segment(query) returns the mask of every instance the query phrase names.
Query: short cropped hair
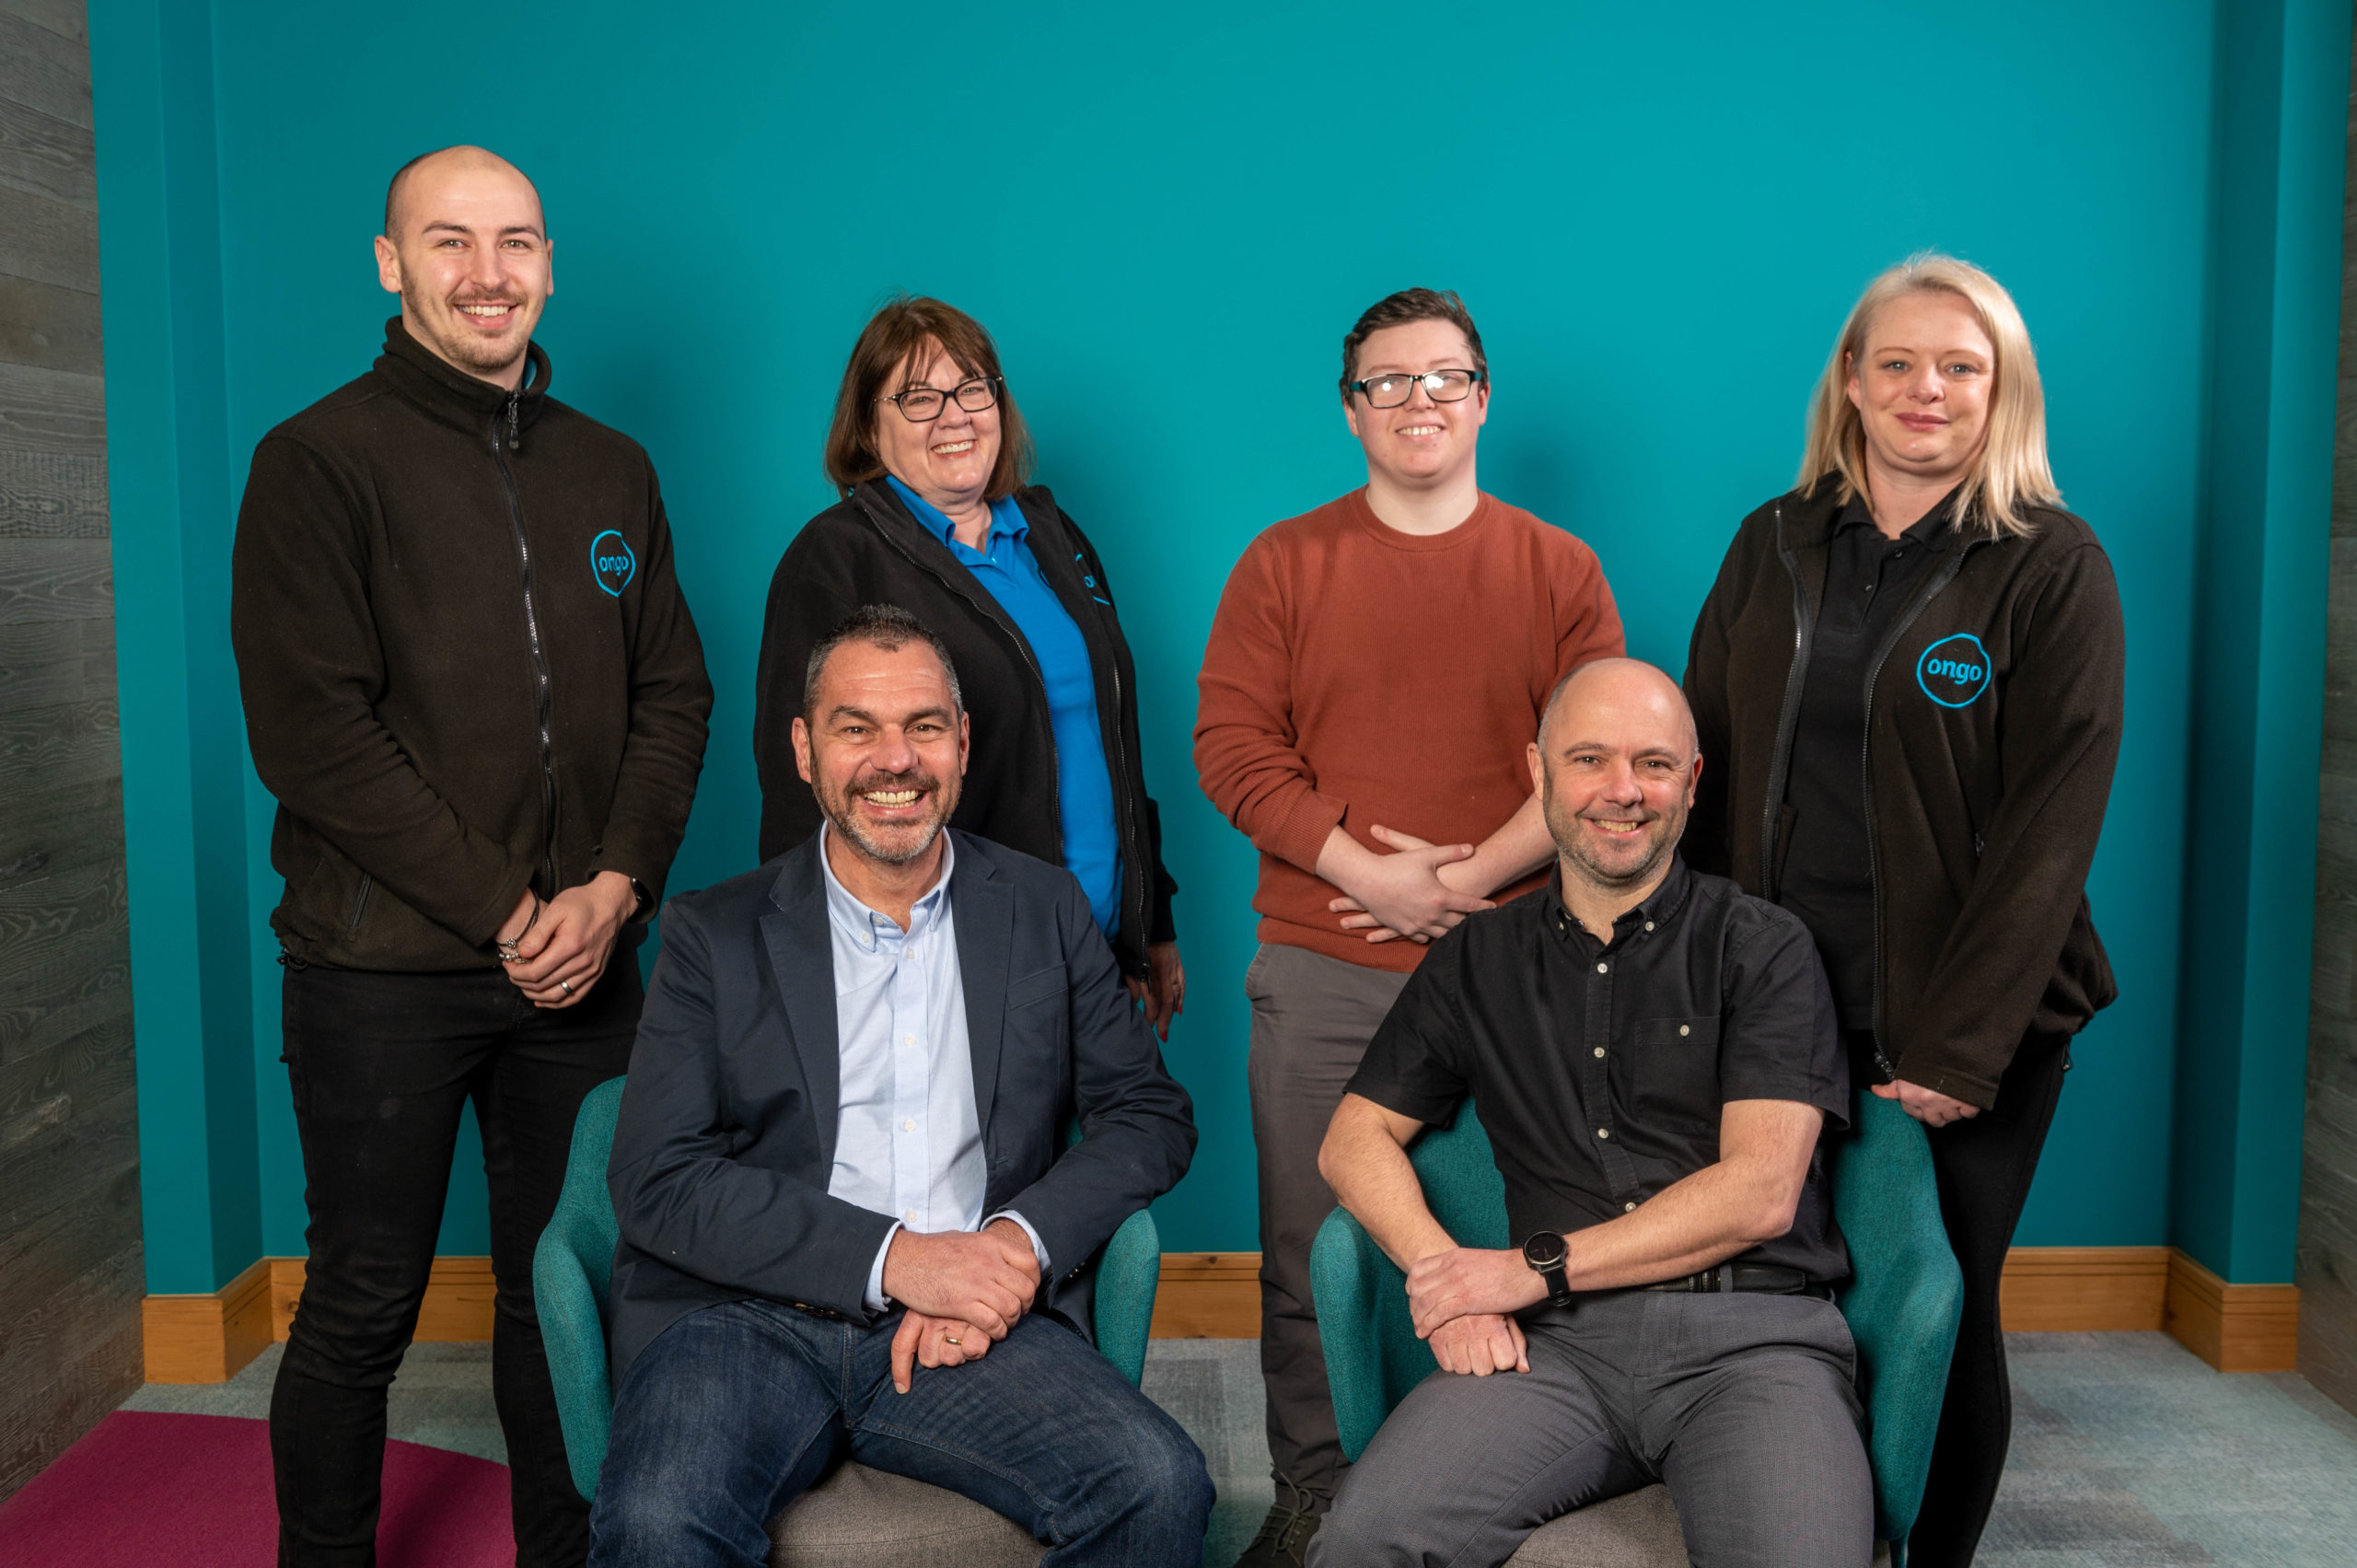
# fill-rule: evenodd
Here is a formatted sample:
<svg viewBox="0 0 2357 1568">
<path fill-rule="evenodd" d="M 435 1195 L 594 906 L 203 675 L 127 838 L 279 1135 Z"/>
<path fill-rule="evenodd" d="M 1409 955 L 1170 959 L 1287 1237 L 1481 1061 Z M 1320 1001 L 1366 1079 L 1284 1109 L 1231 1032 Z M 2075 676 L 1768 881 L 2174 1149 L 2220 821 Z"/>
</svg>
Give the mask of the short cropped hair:
<svg viewBox="0 0 2357 1568">
<path fill-rule="evenodd" d="M 1798 486 L 1807 493 L 1830 481 L 1842 503 L 1867 493 L 1864 420 L 1846 390 L 1876 315 L 1888 303 L 1906 295 L 1938 293 L 1959 298 L 1974 312 L 1995 354 L 1984 446 L 1961 486 L 1952 523 L 1959 530 L 1975 524 L 1992 538 L 2028 535 L 2035 529 L 2024 508 L 2030 505 L 2059 506 L 2061 500 L 2049 464 L 2041 380 L 2026 323 L 2008 292 L 1982 268 L 1944 254 L 1922 250 L 1875 278 L 1848 316 L 1814 394 Z"/>
<path fill-rule="evenodd" d="M 828 479 L 846 496 L 861 482 L 881 479 L 886 473 L 876 437 L 876 421 L 886 417 L 878 400 L 914 386 L 930 343 L 937 343 L 968 377 L 987 377 L 995 379 L 1001 434 L 999 451 L 985 488 L 985 501 L 1004 499 L 1028 482 L 1034 458 L 1031 439 L 1010 388 L 1005 384 L 995 345 L 985 329 L 970 316 L 936 299 L 902 294 L 891 298 L 867 323 L 854 345 L 842 380 L 822 457 Z"/>
<path fill-rule="evenodd" d="M 1352 383 L 1358 379 L 1356 355 L 1367 338 L 1380 330 L 1421 320 L 1442 320 L 1457 326 L 1467 341 L 1473 362 L 1471 368 L 1480 373 L 1484 385 L 1488 380 L 1486 358 L 1478 327 L 1457 292 L 1413 287 L 1388 295 L 1364 311 L 1343 340 L 1341 387 L 1344 402 L 1350 400 Z"/>
<path fill-rule="evenodd" d="M 836 624 L 813 646 L 807 664 L 802 707 L 804 718 L 815 726 L 819 687 L 825 665 L 835 650 L 849 643 L 863 643 L 894 653 L 911 643 L 922 643 L 930 647 L 940 662 L 946 679 L 954 713 L 964 713 L 962 693 L 955 665 L 946 643 L 906 609 L 890 603 L 874 603 L 860 607 Z"/>
</svg>

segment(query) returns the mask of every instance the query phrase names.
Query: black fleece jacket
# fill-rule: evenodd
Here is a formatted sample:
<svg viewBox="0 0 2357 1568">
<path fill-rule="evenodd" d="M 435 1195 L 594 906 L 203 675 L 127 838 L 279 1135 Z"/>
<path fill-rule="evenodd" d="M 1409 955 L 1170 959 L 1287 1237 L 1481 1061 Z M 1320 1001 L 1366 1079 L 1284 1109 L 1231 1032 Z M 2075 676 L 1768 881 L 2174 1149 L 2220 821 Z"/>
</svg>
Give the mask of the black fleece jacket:
<svg viewBox="0 0 2357 1568">
<path fill-rule="evenodd" d="M 684 830 L 702 756 L 712 697 L 698 636 L 673 575 L 670 538 L 652 464 L 636 443 L 548 397 L 550 361 L 537 344 L 519 394 L 461 374 L 412 340 L 395 317 L 374 369 L 270 432 L 257 447 L 235 536 L 231 627 L 252 759 L 278 802 L 272 860 L 286 885 L 272 925 L 294 958 L 367 970 L 447 971 L 496 967 L 491 941 L 528 885 L 545 897 L 610 869 L 637 878 L 655 904 Z"/>
<path fill-rule="evenodd" d="M 810 786 L 799 777 L 792 740 L 811 649 L 839 621 L 864 604 L 890 602 L 908 610 L 948 645 L 973 732 L 968 771 L 953 826 L 1058 865 L 1063 865 L 1056 750 L 1048 696 L 1036 656 L 1016 623 L 938 537 L 921 528 L 886 482 L 863 482 L 845 499 L 810 520 L 784 551 L 771 585 L 757 682 L 754 747 L 763 800 L 759 848 L 765 862 L 814 834 L 822 818 Z M 1092 545 L 1043 486 L 1030 486 L 1014 496 L 1029 526 L 1030 551 L 1088 645 L 1113 795 L 1123 875 L 1121 921 L 1112 947 L 1125 974 L 1144 974 L 1145 945 L 1176 939 L 1170 904 L 1178 885 L 1162 865 L 1158 807 L 1144 792 L 1134 665 L 1119 623 L 1111 586 Z"/>
<path fill-rule="evenodd" d="M 1867 732 L 1862 767 L 1875 903 L 1875 1037 L 1883 1072 L 1986 1109 L 2025 1033 L 2074 1033 L 2118 993 L 2084 893 L 2121 739 L 2125 633 L 2107 556 L 2083 520 L 2059 509 L 2031 508 L 2032 536 L 1991 538 L 1978 525 L 1942 532 L 1935 547 L 1946 552 L 1866 668 Z M 1696 868 L 1730 876 L 1753 895 L 1776 898 L 1793 813 L 1785 798 L 1793 739 L 1839 503 L 1829 482 L 1812 495 L 1794 492 L 1760 507 L 1743 522 L 1693 631 L 1685 681 L 1705 761 L 1684 850 Z"/>
</svg>

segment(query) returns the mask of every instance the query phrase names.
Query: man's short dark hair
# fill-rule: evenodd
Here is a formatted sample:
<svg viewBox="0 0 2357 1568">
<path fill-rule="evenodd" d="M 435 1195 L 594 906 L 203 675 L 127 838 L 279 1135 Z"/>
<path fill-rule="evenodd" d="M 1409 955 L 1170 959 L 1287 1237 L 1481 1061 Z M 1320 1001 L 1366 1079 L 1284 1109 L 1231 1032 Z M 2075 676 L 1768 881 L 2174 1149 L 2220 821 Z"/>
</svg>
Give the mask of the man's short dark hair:
<svg viewBox="0 0 2357 1568">
<path fill-rule="evenodd" d="M 1344 401 L 1349 401 L 1352 382 L 1358 379 L 1355 358 L 1365 339 L 1380 330 L 1421 320 L 1444 320 L 1457 326 L 1465 337 L 1476 369 L 1487 384 L 1487 365 L 1480 336 L 1472 318 L 1457 292 L 1416 287 L 1397 291 L 1366 308 L 1343 340 L 1341 386 Z"/>
<path fill-rule="evenodd" d="M 818 691 L 824 666 L 834 651 L 848 643 L 863 643 L 894 653 L 911 643 L 923 643 L 935 654 L 945 670 L 954 712 L 963 714 L 962 693 L 954 662 L 946 643 L 903 607 L 888 603 L 864 605 L 839 622 L 813 646 L 807 665 L 802 716 L 815 726 Z"/>
</svg>

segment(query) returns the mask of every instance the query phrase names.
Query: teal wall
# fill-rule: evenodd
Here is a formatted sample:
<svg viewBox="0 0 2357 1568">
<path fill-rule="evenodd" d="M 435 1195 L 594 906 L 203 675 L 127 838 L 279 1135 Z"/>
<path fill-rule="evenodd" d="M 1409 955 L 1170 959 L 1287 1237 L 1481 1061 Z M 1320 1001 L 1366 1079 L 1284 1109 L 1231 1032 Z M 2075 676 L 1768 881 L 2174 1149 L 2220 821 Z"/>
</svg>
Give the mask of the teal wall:
<svg viewBox="0 0 2357 1568">
<path fill-rule="evenodd" d="M 1042 473 L 1108 557 L 1140 665 L 1148 772 L 1164 809 L 1192 999 L 1169 1048 L 1204 1132 L 1194 1174 L 1156 1210 L 1173 1249 L 1256 1246 L 1243 1071 L 1252 854 L 1201 797 L 1189 760 L 1194 671 L 1224 575 L 1254 532 L 1359 482 L 1332 390 L 1340 334 L 1373 297 L 1413 282 L 1461 289 L 1482 322 L 1498 389 L 1485 436 L 1485 487 L 1582 535 L 1604 560 L 1639 654 L 1673 667 L 1734 522 L 1792 477 L 1805 396 L 1845 308 L 1874 271 L 1924 245 L 1985 263 L 2014 290 L 2040 345 L 2059 480 L 2114 554 L 2133 649 L 2126 750 L 2091 894 L 2125 994 L 2087 1033 L 2020 1238 L 2026 1244 L 2184 1244 L 2234 1279 L 2289 1279 L 2305 1015 L 2349 11 L 2300 0 L 2240 5 L 2041 0 L 1950 12 L 1858 5 L 1425 7 L 1381 2 L 1181 11 L 1020 5 L 961 16 L 867 6 L 713 6 L 662 15 L 609 1 L 396 12 L 230 0 L 94 0 L 103 213 L 151 1288 L 211 1289 L 257 1251 L 301 1250 L 300 1167 L 277 1051 L 266 801 L 241 758 L 222 629 L 222 567 L 246 454 L 267 427 L 365 368 L 388 310 L 367 253 L 389 170 L 430 145 L 479 140 L 519 162 L 545 193 L 561 286 L 543 327 L 559 395 L 643 440 L 658 463 L 718 695 L 711 755 L 674 888 L 701 886 L 749 863 L 758 807 L 747 736 L 763 591 L 779 551 L 829 496 L 816 460 L 836 376 L 859 323 L 895 287 L 943 295 L 992 326 L 1039 441 Z M 455 1189 L 443 1249 L 486 1250 L 477 1172 Z"/>
</svg>

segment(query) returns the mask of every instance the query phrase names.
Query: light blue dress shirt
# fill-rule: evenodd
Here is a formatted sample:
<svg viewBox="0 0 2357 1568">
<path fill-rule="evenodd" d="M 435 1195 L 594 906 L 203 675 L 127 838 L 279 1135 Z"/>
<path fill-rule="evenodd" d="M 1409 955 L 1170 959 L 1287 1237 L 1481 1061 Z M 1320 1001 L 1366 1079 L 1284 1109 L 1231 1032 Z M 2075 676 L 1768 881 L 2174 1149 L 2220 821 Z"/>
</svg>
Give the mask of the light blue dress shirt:
<svg viewBox="0 0 2357 1568">
<path fill-rule="evenodd" d="M 980 1229 L 987 1185 L 987 1167 L 973 1085 L 970 1040 L 950 894 L 955 846 L 945 833 L 940 879 L 912 907 L 909 929 L 862 903 L 836 878 L 826 851 L 831 825 L 822 825 L 820 855 L 828 907 L 839 1041 L 839 1123 L 828 1194 L 896 1221 L 877 1253 L 868 1279 L 866 1306 L 883 1311 L 882 1269 L 893 1237 L 903 1226 L 922 1234 Z M 1045 1280 L 1050 1261 L 1037 1233 L 1019 1214 L 1004 1212 L 1028 1235 Z"/>
</svg>

